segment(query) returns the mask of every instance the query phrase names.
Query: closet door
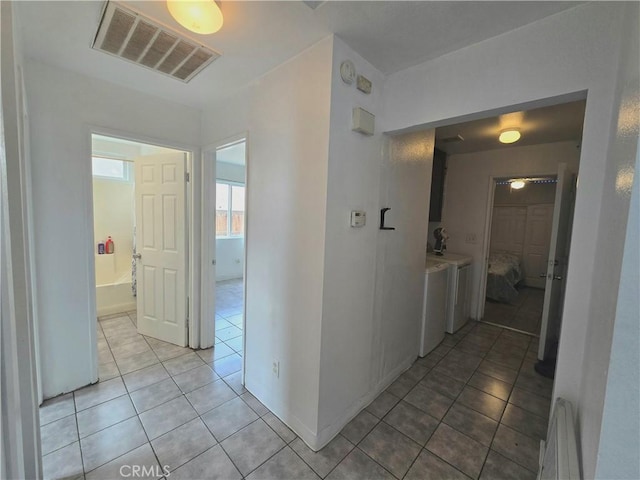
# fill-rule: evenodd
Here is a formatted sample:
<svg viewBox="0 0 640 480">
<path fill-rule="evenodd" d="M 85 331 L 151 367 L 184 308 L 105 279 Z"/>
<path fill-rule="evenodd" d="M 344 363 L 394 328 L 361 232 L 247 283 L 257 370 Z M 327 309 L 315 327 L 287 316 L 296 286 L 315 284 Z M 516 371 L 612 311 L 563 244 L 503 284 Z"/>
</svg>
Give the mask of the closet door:
<svg viewBox="0 0 640 480">
<path fill-rule="evenodd" d="M 545 288 L 547 265 L 548 258 L 554 207 L 553 204 L 541 204 L 527 206 L 527 216 L 522 266 L 525 278 L 524 281 L 525 285 L 542 289 Z"/>
<path fill-rule="evenodd" d="M 521 255 L 523 251 L 527 213 L 527 206 L 495 206 L 493 213 L 492 220 L 491 241 L 490 246 L 491 252 L 508 252 Z"/>
</svg>

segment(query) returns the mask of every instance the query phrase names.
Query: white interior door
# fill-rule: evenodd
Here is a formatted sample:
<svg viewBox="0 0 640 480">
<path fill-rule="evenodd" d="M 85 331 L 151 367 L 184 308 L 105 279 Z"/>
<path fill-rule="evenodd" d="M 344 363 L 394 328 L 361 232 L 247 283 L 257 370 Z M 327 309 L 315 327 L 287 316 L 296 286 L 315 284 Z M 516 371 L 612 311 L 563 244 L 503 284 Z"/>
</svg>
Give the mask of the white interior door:
<svg viewBox="0 0 640 480">
<path fill-rule="evenodd" d="M 553 341 L 558 339 L 560 330 L 566 271 L 568 260 L 573 202 L 572 203 L 574 177 L 566 170 L 566 164 L 562 163 L 558 168 L 557 184 L 554 207 L 546 275 L 544 302 L 539 345 L 538 359 L 542 361 L 546 358 Z"/>
<path fill-rule="evenodd" d="M 527 206 L 527 217 L 522 261 L 525 279 L 524 282 L 527 286 L 539 288 L 545 288 L 546 278 L 547 264 L 549 256 L 549 248 L 553 218 L 554 206 L 551 204 L 540 204 Z"/>
<path fill-rule="evenodd" d="M 181 346 L 187 346 L 187 268 L 186 179 L 185 175 L 186 153 L 177 152 L 168 154 L 153 155 L 136 158 L 135 165 L 136 237 L 137 276 L 137 324 L 139 333 Z"/>
</svg>

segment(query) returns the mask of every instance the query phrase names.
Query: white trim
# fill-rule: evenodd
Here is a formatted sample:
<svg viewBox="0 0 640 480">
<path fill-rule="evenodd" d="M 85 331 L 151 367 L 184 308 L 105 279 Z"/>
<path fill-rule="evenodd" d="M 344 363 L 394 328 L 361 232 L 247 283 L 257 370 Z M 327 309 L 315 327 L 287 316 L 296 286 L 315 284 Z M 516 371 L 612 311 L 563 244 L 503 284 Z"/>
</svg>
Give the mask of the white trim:
<svg viewBox="0 0 640 480">
<path fill-rule="evenodd" d="M 37 336 L 33 303 L 32 253 L 30 249 L 32 244 L 28 226 L 32 223 L 27 196 L 29 192 L 28 164 L 25 149 L 28 141 L 24 129 L 26 123 L 23 99 L 22 83 L 18 82 L 15 53 L 12 2 L 0 2 L 0 55 L 2 75 L 0 81 L 0 310 L 0 435 L 0 478 L 42 478 L 41 446 L 38 409 L 38 385 L 35 347 Z"/>
</svg>

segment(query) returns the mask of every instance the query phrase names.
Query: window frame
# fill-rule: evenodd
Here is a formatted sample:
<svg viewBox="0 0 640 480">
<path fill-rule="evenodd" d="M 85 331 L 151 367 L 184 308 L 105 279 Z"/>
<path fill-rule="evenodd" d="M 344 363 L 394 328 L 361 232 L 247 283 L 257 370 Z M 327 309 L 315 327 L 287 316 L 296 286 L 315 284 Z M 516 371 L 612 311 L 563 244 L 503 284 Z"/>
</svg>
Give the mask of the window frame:
<svg viewBox="0 0 640 480">
<path fill-rule="evenodd" d="M 221 239 L 233 239 L 244 238 L 245 234 L 243 224 L 243 233 L 239 234 L 232 234 L 232 215 L 233 211 L 232 194 L 232 187 L 243 187 L 245 190 L 244 196 L 245 200 L 245 208 L 244 213 L 246 216 L 246 183 L 216 178 L 215 182 L 216 186 L 216 196 L 218 191 L 217 184 L 224 184 L 229 186 L 228 190 L 227 227 L 228 235 L 219 235 L 215 231 L 215 236 L 216 240 Z M 217 213 L 217 208 L 215 210 Z"/>
<path fill-rule="evenodd" d="M 98 178 L 96 179 L 111 181 L 127 183 L 133 183 L 133 172 L 134 162 L 130 160 L 122 158 L 117 158 L 104 155 L 91 155 L 92 163 L 92 178 Z M 93 168 L 93 163 L 94 159 L 108 160 L 113 161 L 122 162 L 123 166 L 123 177 L 117 177 L 95 174 L 94 175 Z"/>
</svg>

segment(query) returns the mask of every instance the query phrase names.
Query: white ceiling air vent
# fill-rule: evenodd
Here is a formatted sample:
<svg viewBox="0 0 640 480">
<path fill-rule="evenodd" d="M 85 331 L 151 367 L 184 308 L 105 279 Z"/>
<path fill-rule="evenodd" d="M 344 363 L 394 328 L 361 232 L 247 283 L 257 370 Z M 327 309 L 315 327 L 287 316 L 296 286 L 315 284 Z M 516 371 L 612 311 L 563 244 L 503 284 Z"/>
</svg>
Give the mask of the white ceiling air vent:
<svg viewBox="0 0 640 480">
<path fill-rule="evenodd" d="M 187 82 L 220 56 L 218 52 L 191 40 L 165 27 L 160 25 L 136 12 L 114 2 L 107 2 L 99 27 L 92 46 L 93 48 L 164 74 L 182 81 Z"/>
</svg>

